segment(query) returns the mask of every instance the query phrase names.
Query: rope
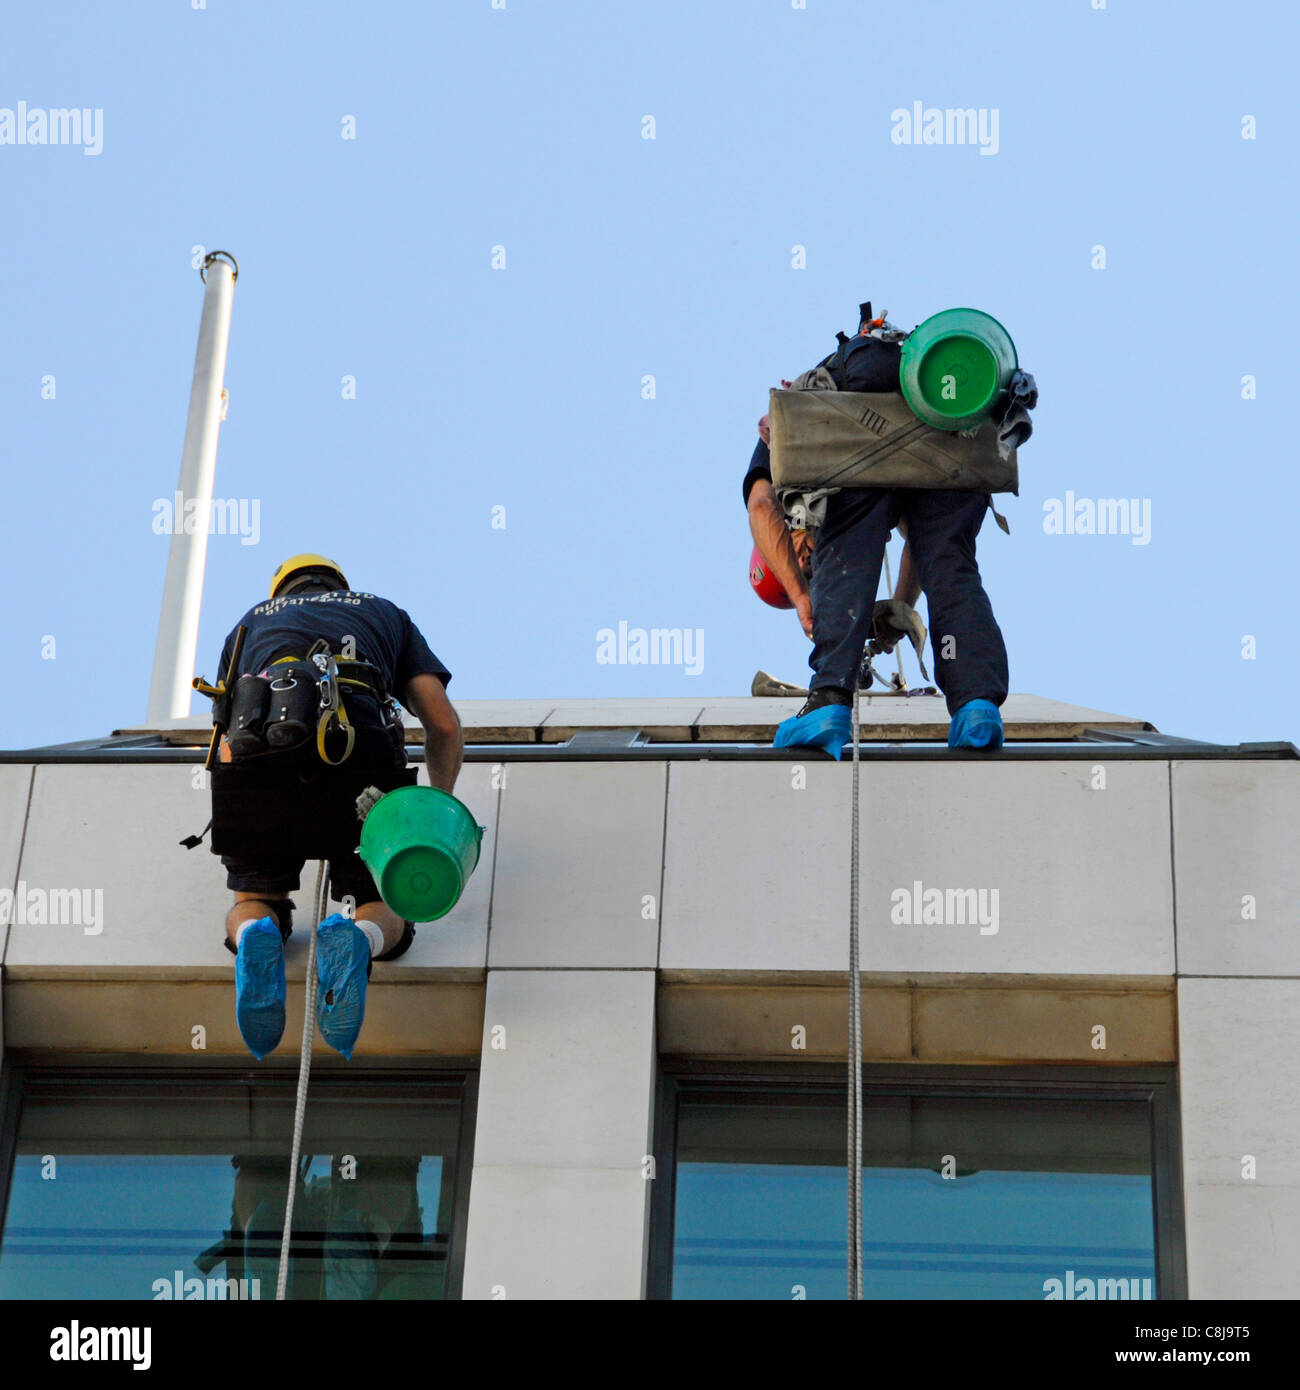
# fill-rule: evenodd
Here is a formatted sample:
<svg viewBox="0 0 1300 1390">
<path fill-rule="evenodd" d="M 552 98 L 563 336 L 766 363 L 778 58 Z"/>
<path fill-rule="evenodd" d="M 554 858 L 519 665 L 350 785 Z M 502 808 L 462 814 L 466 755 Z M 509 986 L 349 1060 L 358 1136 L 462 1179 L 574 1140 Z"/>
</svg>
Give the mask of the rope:
<svg viewBox="0 0 1300 1390">
<path fill-rule="evenodd" d="M 849 981 L 848 1094 L 848 1131 L 847 1154 L 848 1184 L 848 1299 L 856 1301 L 862 1299 L 862 1034 L 859 953 L 859 795 L 860 751 L 860 688 L 855 679 L 853 717 Z"/>
<path fill-rule="evenodd" d="M 853 740 L 851 809 L 849 966 L 848 1109 L 847 1147 L 848 1193 L 847 1207 L 848 1247 L 847 1256 L 848 1300 L 861 1301 L 863 1288 L 862 1236 L 862 1160 L 863 1138 L 862 1089 L 862 1034 L 859 936 L 860 880 L 859 815 L 860 799 L 860 683 L 855 680 L 853 711 Z M 884 558 L 888 591 L 892 596 L 893 584 L 886 546 Z M 900 683 L 905 688 L 902 678 L 901 649 L 896 646 Z"/>
<path fill-rule="evenodd" d="M 307 957 L 304 1015 L 298 1084 L 296 1096 L 289 1181 L 277 1279 L 276 1301 L 284 1301 L 286 1297 L 292 1222 L 295 1200 L 309 1080 L 315 1021 L 314 997 L 317 930 L 328 902 L 328 861 L 320 861 L 313 898 L 313 918 Z"/>
</svg>

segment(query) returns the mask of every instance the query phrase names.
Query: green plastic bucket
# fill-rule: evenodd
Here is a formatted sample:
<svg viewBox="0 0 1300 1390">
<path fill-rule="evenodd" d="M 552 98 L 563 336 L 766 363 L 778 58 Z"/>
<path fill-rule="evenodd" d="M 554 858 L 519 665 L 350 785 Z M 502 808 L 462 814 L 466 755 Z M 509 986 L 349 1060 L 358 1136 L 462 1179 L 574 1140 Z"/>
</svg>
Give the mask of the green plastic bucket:
<svg viewBox="0 0 1300 1390">
<path fill-rule="evenodd" d="M 988 314 L 968 308 L 956 308 L 933 315 L 918 326 L 902 345 L 900 379 L 901 392 L 910 408 L 922 421 L 937 429 L 953 431 L 974 427 L 988 418 L 1018 364 L 1015 346 L 1005 328 Z"/>
<path fill-rule="evenodd" d="M 453 909 L 479 860 L 483 831 L 467 807 L 453 795 L 432 787 L 408 786 L 389 792 L 372 807 L 362 826 L 359 854 L 374 880 L 386 905 L 402 918 L 415 922 L 434 921 Z"/>
</svg>

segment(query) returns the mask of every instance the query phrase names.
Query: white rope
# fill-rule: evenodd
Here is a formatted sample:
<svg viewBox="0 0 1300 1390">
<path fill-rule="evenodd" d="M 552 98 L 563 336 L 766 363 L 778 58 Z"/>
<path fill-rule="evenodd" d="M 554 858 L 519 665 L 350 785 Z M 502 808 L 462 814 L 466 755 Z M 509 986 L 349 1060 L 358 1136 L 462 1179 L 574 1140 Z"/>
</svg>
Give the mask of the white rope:
<svg viewBox="0 0 1300 1390">
<path fill-rule="evenodd" d="M 861 1301 L 863 1288 L 862 1236 L 862 1160 L 863 1138 L 862 1089 L 862 1035 L 859 933 L 860 885 L 859 813 L 860 803 L 860 686 L 855 679 L 853 710 L 853 738 L 851 816 L 850 947 L 849 956 L 848 1119 L 846 1164 L 848 1171 L 848 1252 L 848 1299 Z M 893 585 L 886 545 L 884 557 L 888 596 L 892 597 Z M 896 646 L 900 683 L 903 687 L 901 648 Z"/>
<path fill-rule="evenodd" d="M 320 861 L 313 900 L 313 918 L 309 940 L 299 1076 L 296 1096 L 289 1181 L 277 1279 L 276 1300 L 283 1301 L 286 1297 L 292 1222 L 295 1201 L 315 1025 L 315 967 L 317 943 L 317 930 L 328 902 L 328 861 Z"/>
<path fill-rule="evenodd" d="M 862 1033 L 859 955 L 859 793 L 860 753 L 860 690 L 855 678 L 853 710 L 852 803 L 850 909 L 848 1080 L 848 1132 L 847 1155 L 848 1181 L 848 1299 L 856 1301 L 862 1299 Z"/>
</svg>

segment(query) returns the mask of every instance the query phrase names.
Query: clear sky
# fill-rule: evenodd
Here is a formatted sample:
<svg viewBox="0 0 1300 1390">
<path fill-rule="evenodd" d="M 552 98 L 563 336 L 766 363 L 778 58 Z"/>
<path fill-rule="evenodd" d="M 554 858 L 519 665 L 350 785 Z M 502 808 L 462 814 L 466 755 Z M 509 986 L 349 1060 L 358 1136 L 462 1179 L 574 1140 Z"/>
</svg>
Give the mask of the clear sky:
<svg viewBox="0 0 1300 1390">
<path fill-rule="evenodd" d="M 750 594 L 740 483 L 769 387 L 817 362 L 867 297 L 905 328 L 954 304 L 985 308 L 1007 325 L 1042 394 L 1016 497 L 1001 498 L 1013 535 L 984 527 L 980 564 L 1010 651 L 1012 688 L 1145 717 L 1165 731 L 1214 740 L 1297 739 L 1296 455 L 1289 375 L 1300 306 L 1295 268 L 1297 6 L 1274 0 L 917 0 L 504 0 L 376 4 L 286 0 L 49 0 L 8 7 L 0 56 L 0 113 L 75 107 L 102 112 L 101 148 L 0 143 L 0 407 L 5 566 L 0 746 L 89 738 L 144 719 L 167 552 L 153 505 L 176 487 L 202 294 L 193 248 L 229 248 L 239 260 L 215 496 L 243 501 L 257 534 L 211 537 L 198 670 L 214 678 L 221 640 L 287 553 L 317 549 L 343 562 L 354 584 L 402 603 L 454 673 L 453 697 L 698 696 L 747 693 L 755 668 L 803 681 L 808 647 L 792 615 L 766 609 Z M 597 632 L 619 625 L 700 630 L 703 667 L 599 664 Z M 997 145 L 897 144 L 894 111 L 915 106 L 996 113 Z M 1045 534 L 1045 503 L 1133 498 L 1150 529 L 1141 536 Z"/>
</svg>

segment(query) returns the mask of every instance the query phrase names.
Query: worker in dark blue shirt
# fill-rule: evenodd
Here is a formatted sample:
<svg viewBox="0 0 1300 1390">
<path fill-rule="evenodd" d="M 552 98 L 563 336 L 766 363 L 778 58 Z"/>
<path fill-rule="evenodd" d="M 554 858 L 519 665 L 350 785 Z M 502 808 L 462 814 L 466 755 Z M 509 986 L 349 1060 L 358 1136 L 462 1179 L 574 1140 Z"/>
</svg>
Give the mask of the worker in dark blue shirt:
<svg viewBox="0 0 1300 1390">
<path fill-rule="evenodd" d="M 780 724 L 774 742 L 777 747 L 822 747 L 838 759 L 852 735 L 851 708 L 865 643 L 872 636 L 887 650 L 900 634 L 872 621 L 886 542 L 896 525 L 907 539 L 893 597 L 911 605 L 926 593 L 936 681 L 945 696 L 950 717 L 949 746 L 995 749 L 1003 743 L 1000 707 L 1008 694 L 1008 656 L 975 560 L 976 538 L 990 499 L 979 492 L 918 488 L 842 487 L 824 499 L 825 512 L 814 541 L 807 531 L 792 531 L 771 479 L 768 418 L 759 421 L 760 438 L 745 475 L 743 487 L 752 536 L 763 558 L 792 601 L 804 631 L 815 642 L 809 660 L 813 673 L 809 697 L 798 714 Z M 875 366 L 869 349 L 858 358 L 857 379 L 843 374 L 833 354 L 822 363 L 840 390 L 897 391 L 898 368 L 883 352 Z M 864 320 L 858 332 L 865 339 L 871 326 Z"/>
<path fill-rule="evenodd" d="M 431 785 L 452 792 L 463 758 L 461 724 L 445 693 L 451 676 L 405 611 L 387 599 L 351 589 L 340 567 L 323 556 L 307 553 L 284 562 L 273 575 L 269 599 L 248 610 L 223 646 L 220 670 L 227 675 L 241 627 L 245 631 L 231 689 L 227 729 L 213 773 L 213 852 L 220 854 L 235 901 L 226 919 L 227 947 L 236 953 L 236 1019 L 245 1042 L 259 1059 L 280 1043 L 284 1025 L 284 944 L 290 932 L 293 892 L 307 858 L 329 858 L 331 897 L 350 904 L 352 913 L 329 916 L 317 929 L 317 1016 L 323 1038 L 349 1058 L 361 1028 L 371 959 L 392 960 L 408 949 L 415 930 L 385 905 L 369 872 L 354 852 L 361 837 L 355 797 L 370 785 L 384 792 L 417 780 L 406 766 L 405 735 L 397 702 L 415 714 L 425 730 L 425 757 Z M 338 711 L 322 715 L 323 692 L 332 685 Z"/>
</svg>

